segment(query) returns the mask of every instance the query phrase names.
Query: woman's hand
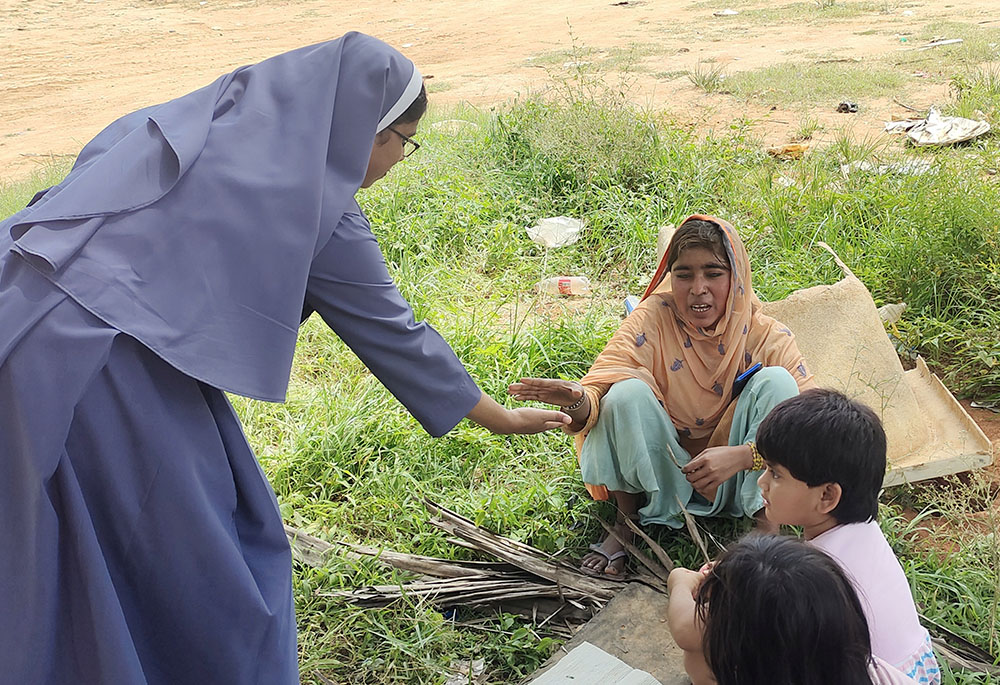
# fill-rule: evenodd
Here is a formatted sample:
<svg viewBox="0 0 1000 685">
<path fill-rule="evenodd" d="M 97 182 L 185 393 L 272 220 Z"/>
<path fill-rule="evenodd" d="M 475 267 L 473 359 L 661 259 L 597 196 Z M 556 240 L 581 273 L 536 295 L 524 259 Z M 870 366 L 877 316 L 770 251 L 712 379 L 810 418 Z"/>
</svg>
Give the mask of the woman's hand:
<svg viewBox="0 0 1000 685">
<path fill-rule="evenodd" d="M 749 468 L 752 463 L 752 455 L 749 446 L 745 445 L 707 448 L 680 469 L 694 489 L 710 501 L 714 501 L 717 490 L 720 485 L 740 471 Z"/>
<path fill-rule="evenodd" d="M 579 382 L 556 379 L 534 378 L 522 378 L 520 382 L 511 384 L 508 389 L 509 394 L 519 401 L 534 401 L 557 405 L 563 407 L 570 406 L 577 402 L 583 394 L 583 387 Z"/>
</svg>

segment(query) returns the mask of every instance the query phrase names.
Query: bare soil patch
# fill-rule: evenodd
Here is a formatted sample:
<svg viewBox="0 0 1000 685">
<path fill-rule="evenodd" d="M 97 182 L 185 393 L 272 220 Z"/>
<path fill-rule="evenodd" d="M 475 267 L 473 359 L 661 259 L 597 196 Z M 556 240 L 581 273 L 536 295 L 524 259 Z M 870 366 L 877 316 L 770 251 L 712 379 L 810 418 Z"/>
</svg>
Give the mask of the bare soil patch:
<svg viewBox="0 0 1000 685">
<path fill-rule="evenodd" d="M 965 0 L 944 5 L 931 1 L 861 3 L 841 17 L 817 15 L 804 2 L 785 4 L 731 0 L 741 15 L 717 18 L 712 12 L 727 7 L 725 0 L 702 2 L 655 0 L 551 0 L 547 2 L 386 0 L 350 4 L 297 0 L 0 0 L 0 178 L 17 179 L 50 155 L 74 155 L 86 141 L 119 115 L 197 89 L 230 69 L 355 29 L 381 37 L 413 58 L 430 80 L 433 101 L 486 106 L 546 87 L 575 69 L 574 61 L 591 62 L 610 78 L 624 70 L 636 101 L 667 112 L 679 122 L 706 128 L 728 126 L 735 118 L 754 120 L 769 143 L 786 142 L 800 126 L 804 114 L 798 107 L 785 110 L 701 91 L 680 74 L 702 63 L 722 64 L 730 73 L 789 60 L 816 59 L 870 59 L 909 47 L 899 41 L 933 22 L 988 23 L 995 20 L 995 0 Z M 883 120 L 906 111 L 891 101 L 866 102 L 857 115 L 835 114 L 835 102 L 812 114 L 827 130 L 878 131 Z M 915 77 L 909 104 L 920 107 L 947 98 L 947 87 Z"/>
</svg>

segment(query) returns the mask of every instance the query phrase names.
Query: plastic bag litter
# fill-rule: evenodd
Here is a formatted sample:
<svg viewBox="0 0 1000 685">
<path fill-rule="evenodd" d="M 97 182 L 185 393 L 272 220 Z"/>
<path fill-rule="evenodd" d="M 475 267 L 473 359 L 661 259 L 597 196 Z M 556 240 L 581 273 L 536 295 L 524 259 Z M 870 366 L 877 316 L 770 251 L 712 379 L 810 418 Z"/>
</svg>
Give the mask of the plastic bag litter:
<svg viewBox="0 0 1000 685">
<path fill-rule="evenodd" d="M 527 228 L 527 232 L 532 241 L 547 248 L 552 248 L 565 246 L 575 243 L 579 238 L 580 231 L 584 228 L 583 221 L 570 217 L 561 216 L 542 219 L 534 226 Z"/>
<path fill-rule="evenodd" d="M 713 16 L 721 17 L 724 16 L 735 16 L 740 14 L 739 10 L 727 9 L 717 11 L 713 12 Z"/>
<path fill-rule="evenodd" d="M 901 301 L 900 303 L 888 304 L 878 308 L 877 311 L 884 325 L 890 325 L 896 323 L 901 317 L 904 312 L 907 308 L 907 304 Z"/>
<path fill-rule="evenodd" d="M 893 173 L 903 175 L 920 175 L 926 173 L 932 169 L 933 165 L 930 160 L 914 159 L 902 162 L 879 164 L 868 161 L 857 161 L 841 165 L 840 170 L 843 176 L 847 177 L 856 172 L 870 172 L 878 174 L 884 174 Z"/>
<path fill-rule="evenodd" d="M 887 122 L 884 131 L 893 134 L 905 133 L 915 146 L 937 146 L 948 145 L 966 141 L 980 136 L 990 131 L 991 127 L 987 121 L 973 120 L 960 117 L 942 116 L 937 107 L 931 107 L 926 119 L 911 119 Z"/>
</svg>

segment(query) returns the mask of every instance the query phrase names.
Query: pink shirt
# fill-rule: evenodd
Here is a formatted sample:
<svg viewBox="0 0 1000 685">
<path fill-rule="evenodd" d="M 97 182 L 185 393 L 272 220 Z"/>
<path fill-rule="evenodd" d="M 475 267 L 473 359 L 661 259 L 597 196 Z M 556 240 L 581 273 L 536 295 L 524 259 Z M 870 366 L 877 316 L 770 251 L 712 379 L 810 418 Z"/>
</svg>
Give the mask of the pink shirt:
<svg viewBox="0 0 1000 685">
<path fill-rule="evenodd" d="M 920 625 L 910 588 L 901 566 L 876 522 L 839 525 L 817 536 L 809 542 L 835 559 L 853 582 L 869 624 L 873 654 L 894 666 L 899 666 L 910 662 L 915 654 L 922 652 L 928 632 Z"/>
</svg>

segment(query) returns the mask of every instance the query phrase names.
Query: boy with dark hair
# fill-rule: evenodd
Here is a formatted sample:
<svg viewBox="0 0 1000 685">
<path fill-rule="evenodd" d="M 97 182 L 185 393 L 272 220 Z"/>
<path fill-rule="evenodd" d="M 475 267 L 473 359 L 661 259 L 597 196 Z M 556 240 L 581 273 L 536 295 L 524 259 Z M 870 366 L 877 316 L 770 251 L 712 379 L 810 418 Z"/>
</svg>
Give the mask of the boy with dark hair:
<svg viewBox="0 0 1000 685">
<path fill-rule="evenodd" d="M 805 539 L 831 556 L 843 567 L 855 586 L 870 627 L 873 653 L 921 683 L 939 684 L 941 677 L 927 631 L 920 625 L 907 580 L 900 565 L 877 523 L 878 497 L 886 467 L 886 439 L 881 423 L 872 410 L 834 390 L 813 389 L 778 404 L 758 427 L 756 446 L 766 466 L 758 481 L 763 497 L 766 516 L 772 523 L 802 526 Z"/>
</svg>

